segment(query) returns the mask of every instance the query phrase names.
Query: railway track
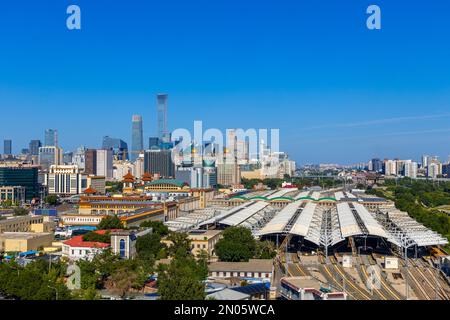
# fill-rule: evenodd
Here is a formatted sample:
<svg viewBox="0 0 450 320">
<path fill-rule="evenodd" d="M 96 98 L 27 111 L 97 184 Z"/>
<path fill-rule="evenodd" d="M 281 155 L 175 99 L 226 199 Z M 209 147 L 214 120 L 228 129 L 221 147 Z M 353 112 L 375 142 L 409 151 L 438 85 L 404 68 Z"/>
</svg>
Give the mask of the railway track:
<svg viewBox="0 0 450 320">
<path fill-rule="evenodd" d="M 348 291 L 348 288 L 352 288 L 354 295 L 357 300 L 372 300 L 373 298 L 370 294 L 370 293 L 366 291 L 361 288 L 356 284 L 355 283 L 355 279 L 351 278 L 349 278 L 349 276 L 343 269 L 339 264 L 337 260 L 334 256 L 331 256 L 330 259 L 331 265 L 330 263 L 331 268 L 334 268 L 335 274 L 337 274 L 344 283 L 345 280 L 346 287 L 348 292 L 346 293 L 350 293 L 352 291 Z"/>
</svg>

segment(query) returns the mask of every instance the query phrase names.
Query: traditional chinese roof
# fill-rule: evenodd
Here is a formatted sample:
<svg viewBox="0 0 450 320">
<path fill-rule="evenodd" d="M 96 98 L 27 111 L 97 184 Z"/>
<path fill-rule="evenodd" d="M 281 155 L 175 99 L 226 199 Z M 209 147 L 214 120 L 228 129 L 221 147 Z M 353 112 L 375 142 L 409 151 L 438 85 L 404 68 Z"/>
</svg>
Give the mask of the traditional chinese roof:
<svg viewBox="0 0 450 320">
<path fill-rule="evenodd" d="M 150 187 L 152 185 L 164 184 L 167 184 L 174 185 L 178 187 L 182 187 L 187 185 L 185 182 L 174 179 L 158 179 L 160 180 L 155 180 L 149 183 Z"/>
<path fill-rule="evenodd" d="M 85 189 L 83 193 L 86 194 L 95 194 L 99 192 L 97 190 L 90 187 L 86 189 Z"/>
<path fill-rule="evenodd" d="M 141 180 L 144 181 L 152 181 L 152 176 L 149 172 L 145 172 L 142 177 Z"/>
<path fill-rule="evenodd" d="M 126 182 L 131 183 L 135 182 L 135 177 L 130 173 L 132 172 L 128 172 L 124 177 L 123 175 L 123 182 Z"/>
</svg>

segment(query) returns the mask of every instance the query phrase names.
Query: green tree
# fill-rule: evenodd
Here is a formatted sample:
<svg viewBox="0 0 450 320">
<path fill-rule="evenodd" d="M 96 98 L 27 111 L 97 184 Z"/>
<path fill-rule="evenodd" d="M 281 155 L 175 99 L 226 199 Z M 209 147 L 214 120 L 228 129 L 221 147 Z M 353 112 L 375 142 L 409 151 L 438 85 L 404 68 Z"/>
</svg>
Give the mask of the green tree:
<svg viewBox="0 0 450 320">
<path fill-rule="evenodd" d="M 26 209 L 21 207 L 17 207 L 13 210 L 14 212 L 14 216 L 22 216 L 27 215 L 29 214 L 29 210 Z"/>
<path fill-rule="evenodd" d="M 179 255 L 175 256 L 169 265 L 164 265 L 162 264 L 158 266 L 158 292 L 160 295 L 162 300 L 205 300 L 205 286 L 204 281 L 208 275 L 206 258 L 202 257 L 197 260 L 190 254 L 181 254 L 184 250 L 181 250 Z"/>
<path fill-rule="evenodd" d="M 150 233 L 143 236 L 137 238 L 136 243 L 136 251 L 139 259 L 148 261 L 152 261 L 155 259 L 161 259 L 166 257 L 165 246 L 161 242 L 161 236 L 157 233 Z"/>
<path fill-rule="evenodd" d="M 218 241 L 215 247 L 215 250 L 217 255 L 221 261 L 236 262 L 243 261 L 247 261 L 255 255 L 256 247 L 256 242 L 251 232 L 248 228 L 239 226 L 227 228 L 223 233 L 223 238 Z"/>
<path fill-rule="evenodd" d="M 188 237 L 187 233 L 174 232 L 170 232 L 166 239 L 173 243 L 168 248 L 168 252 L 170 256 L 183 255 L 189 254 L 191 251 L 191 243 Z"/>
<path fill-rule="evenodd" d="M 57 205 L 58 203 L 58 197 L 55 195 L 50 195 L 46 196 L 44 200 L 45 202 L 46 203 L 50 205 Z"/>
<path fill-rule="evenodd" d="M 109 232 L 104 233 L 106 234 L 100 234 L 92 231 L 87 233 L 82 236 L 83 240 L 85 241 L 98 242 L 111 244 L 111 236 Z"/>
<path fill-rule="evenodd" d="M 116 215 L 112 215 L 114 216 L 107 216 L 102 219 L 97 227 L 100 230 L 119 229 L 124 229 L 124 226 L 122 222 L 118 216 Z"/>
<path fill-rule="evenodd" d="M 256 241 L 256 251 L 255 258 L 262 259 L 273 259 L 276 255 L 276 249 L 274 243 L 270 241 L 266 240 L 267 241 Z"/>
<path fill-rule="evenodd" d="M 1 202 L 1 206 L 4 208 L 9 208 L 11 207 L 13 203 L 12 204 L 12 200 L 8 199 L 6 200 L 5 200 Z"/>
<path fill-rule="evenodd" d="M 140 227 L 145 228 L 152 228 L 154 234 L 155 233 L 156 233 L 162 236 L 169 234 L 169 230 L 167 226 L 162 222 L 160 221 L 145 221 L 140 224 Z"/>
</svg>

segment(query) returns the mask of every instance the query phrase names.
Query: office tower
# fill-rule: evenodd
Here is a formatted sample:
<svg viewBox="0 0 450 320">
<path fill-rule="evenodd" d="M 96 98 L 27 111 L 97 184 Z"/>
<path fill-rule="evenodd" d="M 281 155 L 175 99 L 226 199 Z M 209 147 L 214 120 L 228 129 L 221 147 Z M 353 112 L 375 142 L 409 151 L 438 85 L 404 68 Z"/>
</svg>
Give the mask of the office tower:
<svg viewBox="0 0 450 320">
<path fill-rule="evenodd" d="M 410 161 L 406 161 L 404 167 L 404 176 L 406 177 L 413 178 L 417 178 L 418 165 L 417 162 Z"/>
<path fill-rule="evenodd" d="M 134 162 L 139 155 L 144 149 L 143 142 L 143 129 L 142 116 L 138 115 L 133 115 L 132 120 L 132 149 L 130 157 L 131 162 Z"/>
<path fill-rule="evenodd" d="M 45 141 L 44 139 L 45 145 L 43 146 L 58 146 L 58 135 L 57 130 L 52 129 L 49 129 L 45 130 Z"/>
<path fill-rule="evenodd" d="M 13 155 L 12 154 L 12 140 L 4 140 L 4 155 L 9 156 Z"/>
<path fill-rule="evenodd" d="M 232 186 L 240 184 L 240 169 L 237 163 L 228 163 L 224 162 L 222 163 L 218 163 L 217 166 L 217 183 L 224 186 Z"/>
<path fill-rule="evenodd" d="M 109 149 L 113 150 L 113 154 L 115 159 L 118 160 L 127 160 L 128 158 L 128 147 L 127 143 L 120 139 L 116 138 L 112 138 L 108 136 L 104 136 L 103 139 L 102 145 L 102 149 Z"/>
<path fill-rule="evenodd" d="M 167 103 L 168 95 L 166 94 L 157 94 L 157 122 L 158 138 L 161 140 L 159 141 L 165 143 L 170 142 L 170 138 L 167 127 Z"/>
<path fill-rule="evenodd" d="M 29 155 L 29 153 L 30 153 L 28 148 L 24 148 L 22 149 L 21 150 L 21 155 Z"/>
<path fill-rule="evenodd" d="M 39 154 L 39 149 L 42 145 L 40 140 L 31 140 L 29 144 L 29 151 L 32 156 L 38 156 Z"/>
<path fill-rule="evenodd" d="M 172 160 L 172 155 L 170 150 L 149 150 L 145 152 L 144 159 L 144 171 L 153 174 L 158 174 L 164 178 L 169 178 L 174 177 L 175 167 L 174 169 L 174 164 Z"/>
<path fill-rule="evenodd" d="M 73 152 L 66 152 L 64 153 L 63 154 L 62 163 L 66 165 L 69 165 L 73 163 Z"/>
<path fill-rule="evenodd" d="M 96 161 L 97 159 L 96 174 L 98 176 L 104 176 L 107 180 L 113 178 L 113 151 L 111 150 L 96 150 Z"/>
<path fill-rule="evenodd" d="M 377 172 L 382 172 L 383 168 L 383 163 L 379 158 L 376 158 L 372 159 L 372 171 Z"/>
<path fill-rule="evenodd" d="M 450 163 L 448 163 L 443 165 L 442 166 L 442 173 L 445 177 L 449 178 L 450 176 Z"/>
<path fill-rule="evenodd" d="M 160 147 L 160 141 L 158 137 L 150 137 L 149 140 L 149 149 L 159 149 Z"/>
<path fill-rule="evenodd" d="M 31 201 L 32 199 L 41 196 L 39 195 L 40 187 L 38 181 L 38 167 L 0 167 L 0 186 L 16 186 L 25 188 L 25 197 L 27 201 Z"/>
<path fill-rule="evenodd" d="M 77 165 L 64 165 L 56 166 L 52 165 L 54 166 L 50 166 L 49 171 L 45 176 L 44 184 L 48 187 L 48 193 L 51 194 L 68 195 L 81 194 L 83 190 L 87 188 L 87 181 L 86 176 L 82 175 Z"/>
<path fill-rule="evenodd" d="M 79 146 L 73 155 L 73 159 L 72 160 L 74 165 L 77 165 L 80 170 L 85 170 L 86 154 L 86 148 L 83 146 Z"/>
<path fill-rule="evenodd" d="M 87 149 L 85 152 L 85 173 L 87 174 L 96 175 L 97 173 L 97 154 L 96 149 Z"/>
<path fill-rule="evenodd" d="M 42 170 L 47 170 L 49 169 L 51 165 L 60 165 L 62 162 L 62 149 L 59 148 L 55 146 L 45 146 L 39 148 L 39 165 L 41 166 Z"/>
</svg>

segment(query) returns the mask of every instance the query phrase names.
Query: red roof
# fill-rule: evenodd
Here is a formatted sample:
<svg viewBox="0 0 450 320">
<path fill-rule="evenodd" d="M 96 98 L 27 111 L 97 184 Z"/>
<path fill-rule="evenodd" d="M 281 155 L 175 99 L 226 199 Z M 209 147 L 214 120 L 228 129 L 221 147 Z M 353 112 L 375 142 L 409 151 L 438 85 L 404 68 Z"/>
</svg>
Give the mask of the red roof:
<svg viewBox="0 0 450 320">
<path fill-rule="evenodd" d="M 110 246 L 110 244 L 99 242 L 87 241 L 83 241 L 83 235 L 78 235 L 80 236 L 75 236 L 68 240 L 62 243 L 64 244 L 73 247 L 98 248 L 105 248 Z M 94 231 L 95 233 L 100 234 L 106 234 L 107 232 L 111 232 L 122 231 L 122 229 L 113 229 L 109 230 L 98 230 Z"/>
<path fill-rule="evenodd" d="M 94 248 L 105 248 L 110 246 L 110 244 L 99 242 L 83 241 L 83 237 L 81 234 L 80 236 L 76 236 L 62 243 L 66 245 L 73 247 L 77 247 Z"/>
</svg>

